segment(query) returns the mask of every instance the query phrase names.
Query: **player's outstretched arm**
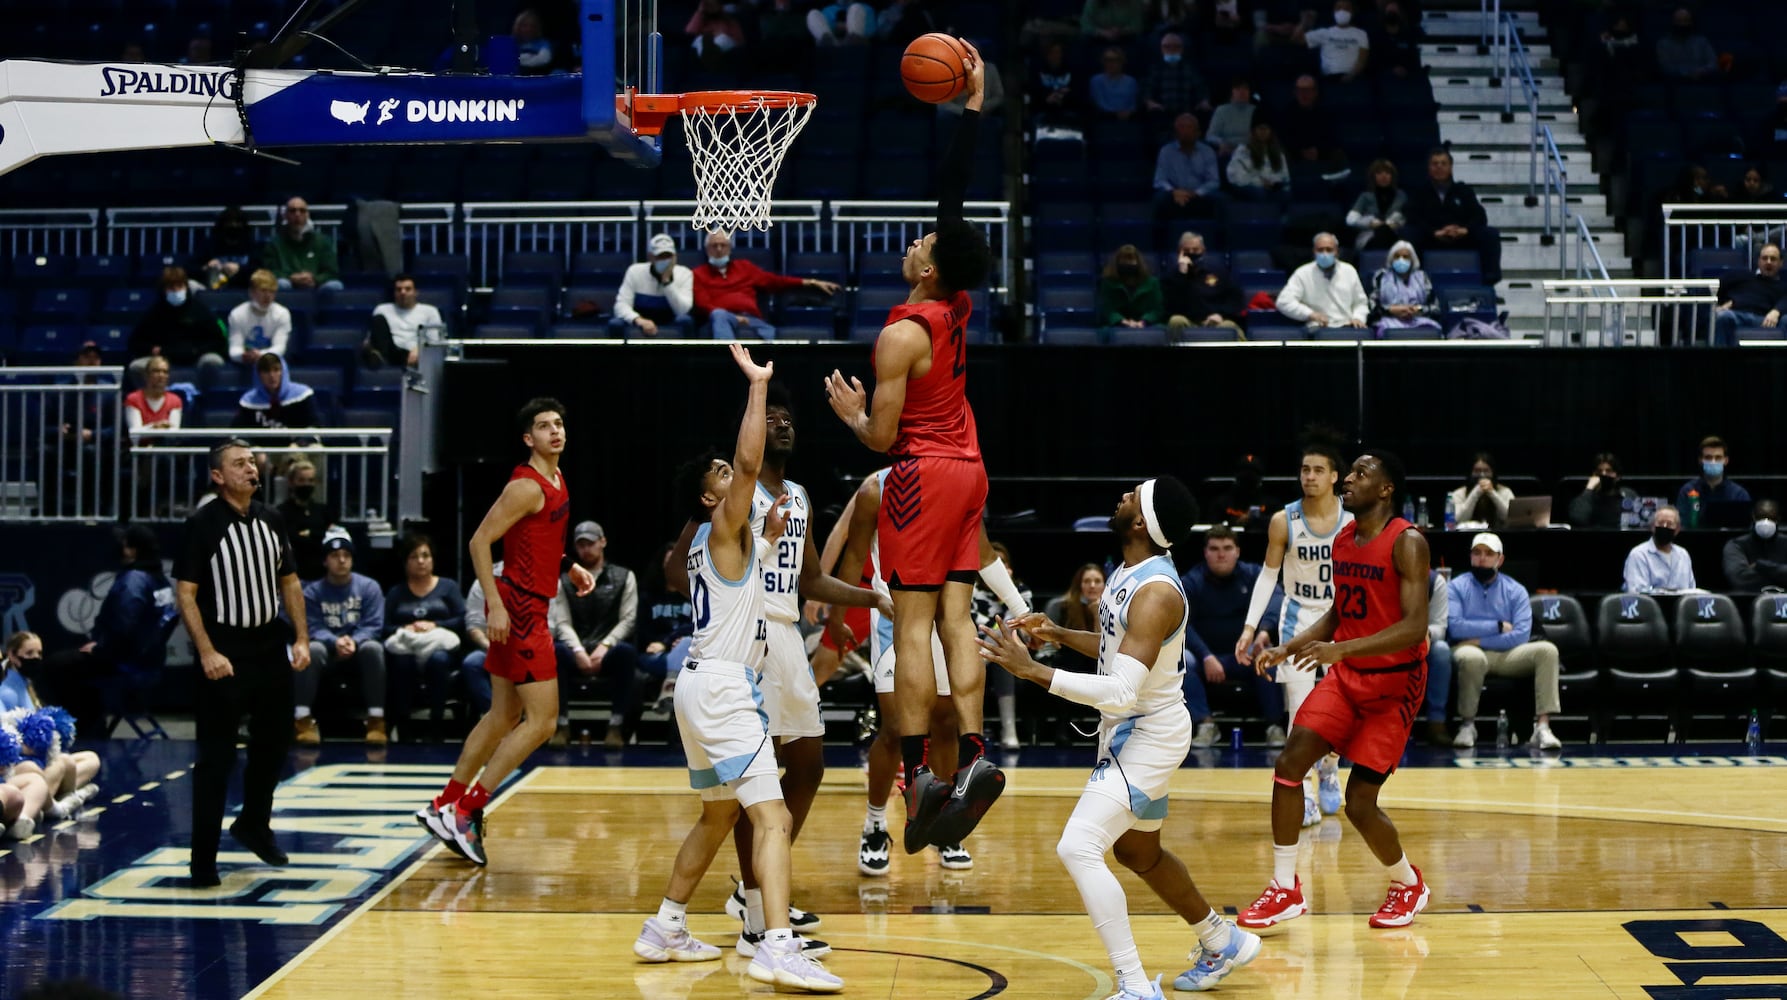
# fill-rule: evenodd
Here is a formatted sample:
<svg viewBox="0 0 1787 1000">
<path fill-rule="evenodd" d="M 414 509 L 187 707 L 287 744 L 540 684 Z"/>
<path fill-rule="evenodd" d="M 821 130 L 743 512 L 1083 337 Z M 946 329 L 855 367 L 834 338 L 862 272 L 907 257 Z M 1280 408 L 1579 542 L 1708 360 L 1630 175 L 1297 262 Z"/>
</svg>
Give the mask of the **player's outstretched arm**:
<svg viewBox="0 0 1787 1000">
<path fill-rule="evenodd" d="M 732 464 L 734 481 L 712 515 L 713 531 L 719 537 L 730 537 L 749 524 L 757 480 L 760 474 L 766 438 L 766 417 L 767 385 L 773 374 L 773 361 L 758 366 L 752 359 L 748 349 L 735 342 L 729 347 L 733 358 L 750 383 L 746 409 L 742 419 Z"/>
<path fill-rule="evenodd" d="M 968 74 L 965 90 L 967 101 L 939 167 L 938 188 L 938 222 L 963 218 L 965 197 L 972 177 L 973 161 L 984 97 L 985 63 L 975 47 L 964 39 L 961 43 L 969 50 L 965 64 Z"/>
<path fill-rule="evenodd" d="M 981 629 L 980 645 L 983 657 L 997 663 L 1019 677 L 1038 683 L 1062 698 L 1117 714 L 1131 709 L 1153 663 L 1158 658 L 1163 641 L 1182 621 L 1185 605 L 1177 590 L 1160 582 L 1145 585 L 1130 601 L 1126 636 L 1109 666 L 1109 673 L 1085 674 L 1058 670 L 1034 662 L 1017 636 L 1006 630 Z"/>
<path fill-rule="evenodd" d="M 1258 627 L 1269 607 L 1278 583 L 1285 552 L 1288 545 L 1288 515 L 1281 509 L 1270 518 L 1268 533 L 1268 547 L 1260 575 L 1256 580 L 1242 632 L 1236 642 L 1235 654 L 1242 665 L 1247 665 L 1252 656 L 1249 648 L 1252 644 Z"/>
<path fill-rule="evenodd" d="M 867 447 L 878 452 L 887 452 L 897 437 L 899 417 L 906 397 L 906 384 L 915 365 L 931 354 L 931 340 L 924 327 L 910 320 L 900 320 L 884 328 L 879 336 L 875 350 L 876 384 L 872 404 L 859 379 L 852 377 L 846 380 L 836 368 L 824 381 L 828 402 L 839 417 Z"/>
<path fill-rule="evenodd" d="M 1430 555 L 1425 538 L 1416 531 L 1403 532 L 1394 544 L 1393 558 L 1399 578 L 1399 594 L 1401 618 L 1397 623 L 1379 632 L 1338 644 L 1334 647 L 1338 654 L 1332 662 L 1351 657 L 1364 657 L 1393 653 L 1416 645 L 1424 640 L 1427 634 L 1428 616 Z"/>
</svg>

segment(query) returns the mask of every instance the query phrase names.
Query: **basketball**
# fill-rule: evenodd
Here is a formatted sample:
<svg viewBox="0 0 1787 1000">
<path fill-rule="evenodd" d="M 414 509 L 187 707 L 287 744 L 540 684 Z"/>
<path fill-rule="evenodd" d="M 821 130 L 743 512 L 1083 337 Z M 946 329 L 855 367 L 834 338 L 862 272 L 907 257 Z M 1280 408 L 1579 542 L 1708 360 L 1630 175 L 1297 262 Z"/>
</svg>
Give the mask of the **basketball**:
<svg viewBox="0 0 1787 1000">
<path fill-rule="evenodd" d="M 967 49 L 955 38 L 939 31 L 919 36 L 907 47 L 901 59 L 900 70 L 903 82 L 910 93 L 921 101 L 934 104 L 947 102 L 960 94 L 967 82 Z"/>
</svg>

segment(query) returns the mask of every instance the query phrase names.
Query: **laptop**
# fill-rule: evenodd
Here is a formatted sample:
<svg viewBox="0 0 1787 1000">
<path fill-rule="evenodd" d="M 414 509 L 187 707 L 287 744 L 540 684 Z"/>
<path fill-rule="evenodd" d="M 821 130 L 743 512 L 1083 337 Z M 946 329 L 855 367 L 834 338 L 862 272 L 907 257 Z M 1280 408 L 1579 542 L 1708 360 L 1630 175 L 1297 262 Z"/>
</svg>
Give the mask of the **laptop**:
<svg viewBox="0 0 1787 1000">
<path fill-rule="evenodd" d="M 1517 497 L 1510 500 L 1503 527 L 1507 529 L 1544 529 L 1550 527 L 1553 499 L 1547 495 L 1536 497 Z"/>
</svg>

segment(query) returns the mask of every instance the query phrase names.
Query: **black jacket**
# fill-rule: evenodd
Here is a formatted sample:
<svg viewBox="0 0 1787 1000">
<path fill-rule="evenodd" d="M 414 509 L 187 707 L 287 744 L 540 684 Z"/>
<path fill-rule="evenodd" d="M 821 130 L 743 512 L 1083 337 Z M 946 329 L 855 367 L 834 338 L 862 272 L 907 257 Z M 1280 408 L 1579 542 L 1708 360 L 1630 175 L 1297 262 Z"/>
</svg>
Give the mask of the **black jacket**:
<svg viewBox="0 0 1787 1000">
<path fill-rule="evenodd" d="M 1778 274 L 1771 279 L 1759 273 L 1744 274 L 1728 274 L 1720 279 L 1717 295 L 1720 304 L 1731 301 L 1734 311 L 1762 315 L 1787 305 L 1787 285 Z"/>
<path fill-rule="evenodd" d="M 1245 302 L 1242 290 L 1229 276 L 1217 269 L 1200 265 L 1182 275 L 1175 269 L 1169 271 L 1162 281 L 1167 315 L 1182 315 L 1196 324 L 1201 324 L 1205 317 L 1215 312 L 1234 322 L 1241 322 L 1245 313 Z"/>
<path fill-rule="evenodd" d="M 146 312 L 131 335 L 128 347 L 133 359 L 151 354 L 153 348 L 160 348 L 160 354 L 174 365 L 192 364 L 208 352 L 227 358 L 228 343 L 221 323 L 208 307 L 190 294 L 180 307 L 170 306 L 164 298 L 158 299 Z"/>
<path fill-rule="evenodd" d="M 1455 179 L 1442 197 L 1431 182 L 1416 183 L 1407 188 L 1408 200 L 1405 211 L 1409 222 L 1408 228 L 1417 240 L 1431 237 L 1435 231 L 1451 224 L 1475 230 L 1487 224 L 1486 213 L 1470 186 Z"/>
</svg>

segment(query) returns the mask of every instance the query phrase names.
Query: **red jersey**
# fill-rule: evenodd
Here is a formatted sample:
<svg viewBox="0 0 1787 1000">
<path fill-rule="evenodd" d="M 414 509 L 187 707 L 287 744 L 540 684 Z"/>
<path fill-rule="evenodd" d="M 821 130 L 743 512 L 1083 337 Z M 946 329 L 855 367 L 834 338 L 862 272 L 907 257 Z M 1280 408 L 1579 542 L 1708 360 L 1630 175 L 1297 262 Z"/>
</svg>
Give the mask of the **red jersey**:
<svg viewBox="0 0 1787 1000">
<path fill-rule="evenodd" d="M 1359 545 L 1356 540 L 1357 521 L 1350 521 L 1343 527 L 1333 543 L 1331 556 L 1335 589 L 1333 607 L 1338 619 L 1333 641 L 1338 643 L 1378 633 L 1400 622 L 1403 616 L 1400 601 L 1401 581 L 1394 564 L 1393 547 L 1403 532 L 1414 529 L 1410 522 L 1393 516 L 1381 531 L 1367 544 Z M 1343 661 L 1349 667 L 1368 670 L 1401 665 L 1420 660 L 1427 654 L 1427 642 L 1424 631 L 1420 642 L 1402 650 L 1377 656 L 1351 657 Z"/>
<path fill-rule="evenodd" d="M 569 513 L 568 487 L 561 469 L 556 486 L 527 463 L 522 463 L 512 473 L 511 480 L 528 479 L 538 484 L 544 492 L 544 503 L 539 511 L 526 515 L 509 528 L 503 537 L 503 579 L 515 587 L 541 600 L 550 600 L 557 592 L 560 566 L 564 555 Z"/>
<path fill-rule="evenodd" d="M 931 339 L 932 365 L 923 377 L 909 379 L 896 438 L 888 454 L 899 457 L 934 457 L 980 460 L 976 421 L 965 395 L 966 357 L 965 349 L 966 325 L 973 305 L 966 292 L 957 292 L 946 300 L 929 300 L 915 304 L 900 304 L 889 311 L 887 326 L 902 320 L 912 320 L 925 329 Z"/>
</svg>

